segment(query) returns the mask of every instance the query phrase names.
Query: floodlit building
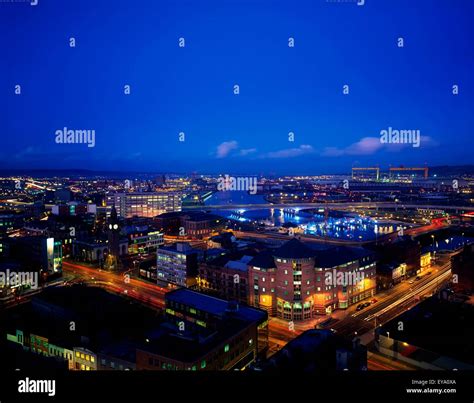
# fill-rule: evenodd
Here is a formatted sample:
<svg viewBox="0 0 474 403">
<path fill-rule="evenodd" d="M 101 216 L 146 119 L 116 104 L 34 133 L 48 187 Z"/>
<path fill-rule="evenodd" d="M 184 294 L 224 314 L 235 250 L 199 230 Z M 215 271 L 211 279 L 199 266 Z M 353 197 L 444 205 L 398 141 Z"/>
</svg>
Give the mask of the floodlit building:
<svg viewBox="0 0 474 403">
<path fill-rule="evenodd" d="M 249 262 L 250 303 L 255 306 L 266 310 L 272 315 L 288 320 L 294 320 L 299 321 L 312 318 L 317 315 L 329 314 L 336 309 L 344 309 L 374 295 L 376 291 L 375 256 L 373 252 L 361 248 L 343 247 L 335 247 L 322 250 L 315 250 L 294 238 L 275 250 L 262 252 Z"/>
</svg>

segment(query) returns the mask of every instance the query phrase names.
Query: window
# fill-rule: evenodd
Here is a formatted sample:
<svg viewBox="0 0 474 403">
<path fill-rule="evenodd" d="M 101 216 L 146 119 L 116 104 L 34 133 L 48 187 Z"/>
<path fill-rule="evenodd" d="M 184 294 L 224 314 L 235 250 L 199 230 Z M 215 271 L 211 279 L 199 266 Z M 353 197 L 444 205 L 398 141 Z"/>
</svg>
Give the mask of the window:
<svg viewBox="0 0 474 403">
<path fill-rule="evenodd" d="M 79 358 L 80 358 L 80 353 L 76 351 L 76 357 Z"/>
<path fill-rule="evenodd" d="M 224 352 L 228 352 L 229 350 L 229 344 L 227 344 L 226 346 L 225 344 L 224 351 Z"/>
<path fill-rule="evenodd" d="M 206 367 L 206 361 L 204 360 L 202 360 L 201 365 L 201 369 L 207 368 Z"/>
</svg>

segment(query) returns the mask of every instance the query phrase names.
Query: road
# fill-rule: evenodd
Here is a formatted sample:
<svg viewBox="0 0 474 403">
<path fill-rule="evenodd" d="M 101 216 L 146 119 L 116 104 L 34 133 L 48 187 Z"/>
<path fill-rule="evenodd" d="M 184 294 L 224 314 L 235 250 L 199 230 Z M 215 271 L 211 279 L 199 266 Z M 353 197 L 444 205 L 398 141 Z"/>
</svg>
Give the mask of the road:
<svg viewBox="0 0 474 403">
<path fill-rule="evenodd" d="M 339 335 L 346 337 L 360 336 L 364 334 L 369 336 L 369 343 L 373 338 L 373 332 L 374 326 L 383 324 L 418 303 L 422 295 L 430 294 L 451 277 L 450 262 L 439 266 L 435 266 L 430 269 L 431 274 L 425 274 L 419 281 L 415 281 L 411 285 L 407 280 L 390 289 L 376 295 L 377 301 L 364 310 L 356 311 L 354 306 L 344 311 L 337 311 L 333 313 L 334 322 L 328 326 Z M 164 308 L 164 298 L 168 289 L 140 280 L 132 278 L 126 280 L 123 273 L 117 273 L 101 270 L 70 262 L 63 262 L 63 271 L 74 278 L 73 282 L 84 282 L 102 287 L 107 290 L 127 296 L 159 310 Z M 303 323 L 297 322 L 293 323 L 274 317 L 269 319 L 269 355 L 273 354 L 290 341 L 306 330 L 314 328 L 317 324 L 328 317 L 322 316 Z M 370 352 L 368 359 L 369 370 L 389 370 L 412 369 L 406 365 L 394 362 L 374 352 Z"/>
<path fill-rule="evenodd" d="M 375 325 L 379 326 L 387 322 L 403 312 L 411 308 L 422 300 L 422 296 L 431 294 L 451 278 L 451 266 L 449 262 L 439 266 L 434 266 L 429 270 L 430 274 L 423 275 L 421 279 L 410 284 L 409 281 L 404 281 L 391 289 L 376 294 L 377 301 L 361 311 L 356 311 L 356 306 L 352 306 L 346 310 L 335 311 L 331 317 L 335 320 L 327 326 L 341 336 L 352 338 L 364 335 L 363 339 L 369 346 L 374 337 L 373 332 Z M 303 323 L 296 322 L 292 325 L 287 321 L 277 318 L 269 318 L 269 354 L 271 355 L 280 349 L 280 348 L 306 330 L 313 328 L 320 322 L 327 319 L 326 315 Z M 394 369 L 411 369 L 410 367 L 400 368 L 403 364 L 395 363 L 390 367 L 389 362 L 382 362 L 380 358 L 374 357 L 369 360 L 369 369 L 376 369 Z"/>
<path fill-rule="evenodd" d="M 96 285 L 116 293 L 122 294 L 158 309 L 163 309 L 165 304 L 164 299 L 165 295 L 169 290 L 160 286 L 140 280 L 125 276 L 124 273 L 117 273 L 93 268 L 76 263 L 63 261 L 63 272 L 75 276 L 74 282 L 84 282 Z"/>
</svg>

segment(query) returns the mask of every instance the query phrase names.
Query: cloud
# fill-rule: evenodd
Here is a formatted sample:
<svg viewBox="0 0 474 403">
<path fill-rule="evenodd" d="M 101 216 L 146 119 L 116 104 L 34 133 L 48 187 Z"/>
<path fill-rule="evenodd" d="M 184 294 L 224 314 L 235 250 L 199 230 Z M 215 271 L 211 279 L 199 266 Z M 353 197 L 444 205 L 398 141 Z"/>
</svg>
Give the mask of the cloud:
<svg viewBox="0 0 474 403">
<path fill-rule="evenodd" d="M 381 143 L 380 138 L 378 137 L 365 137 L 360 140 L 344 148 L 330 147 L 326 147 L 321 154 L 322 156 L 337 157 L 347 155 L 355 156 L 360 155 L 372 155 L 379 151 L 383 150 L 396 152 L 406 148 L 413 148 L 413 144 L 397 144 Z M 420 136 L 420 147 L 430 147 L 437 146 L 438 142 L 428 136 Z"/>
<path fill-rule="evenodd" d="M 254 153 L 258 150 L 255 148 L 252 148 L 248 149 L 242 149 L 240 150 L 240 154 L 241 156 L 245 156 L 252 153 Z"/>
<path fill-rule="evenodd" d="M 374 137 L 365 137 L 357 142 L 352 144 L 345 148 L 330 147 L 326 147 L 322 153 L 323 157 L 324 156 L 336 157 L 344 155 L 370 155 L 376 152 L 381 149 L 384 145 L 380 142 L 380 138 Z"/>
<path fill-rule="evenodd" d="M 291 158 L 313 153 L 315 151 L 311 145 L 302 145 L 297 148 L 284 149 L 272 152 L 266 153 L 268 154 L 263 155 L 263 158 Z"/>
<path fill-rule="evenodd" d="M 238 149 L 238 142 L 234 140 L 230 141 L 224 142 L 217 146 L 216 155 L 217 158 L 224 158 L 228 156 L 232 151 Z"/>
</svg>

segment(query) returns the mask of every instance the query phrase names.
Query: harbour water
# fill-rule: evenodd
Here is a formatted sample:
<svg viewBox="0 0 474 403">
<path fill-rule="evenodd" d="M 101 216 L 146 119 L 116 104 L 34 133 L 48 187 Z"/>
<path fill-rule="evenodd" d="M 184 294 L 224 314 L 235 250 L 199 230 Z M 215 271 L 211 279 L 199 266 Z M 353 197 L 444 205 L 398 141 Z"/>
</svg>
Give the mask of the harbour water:
<svg viewBox="0 0 474 403">
<path fill-rule="evenodd" d="M 296 205 L 290 205 L 284 209 L 278 208 L 246 209 L 210 210 L 214 213 L 239 222 L 254 223 L 271 227 L 280 227 L 284 224 L 298 225 L 305 233 L 320 236 L 325 236 L 336 239 L 357 240 L 365 241 L 374 239 L 378 236 L 385 235 L 400 230 L 402 224 L 390 221 L 378 221 L 368 217 L 362 217 L 352 213 L 332 215 L 331 212 L 326 218 L 323 212 L 308 211 L 308 209 L 302 209 Z M 266 204 L 267 202 L 262 195 L 251 195 L 246 192 L 232 191 L 216 192 L 206 201 L 206 205 L 211 205 L 260 204 Z"/>
</svg>

